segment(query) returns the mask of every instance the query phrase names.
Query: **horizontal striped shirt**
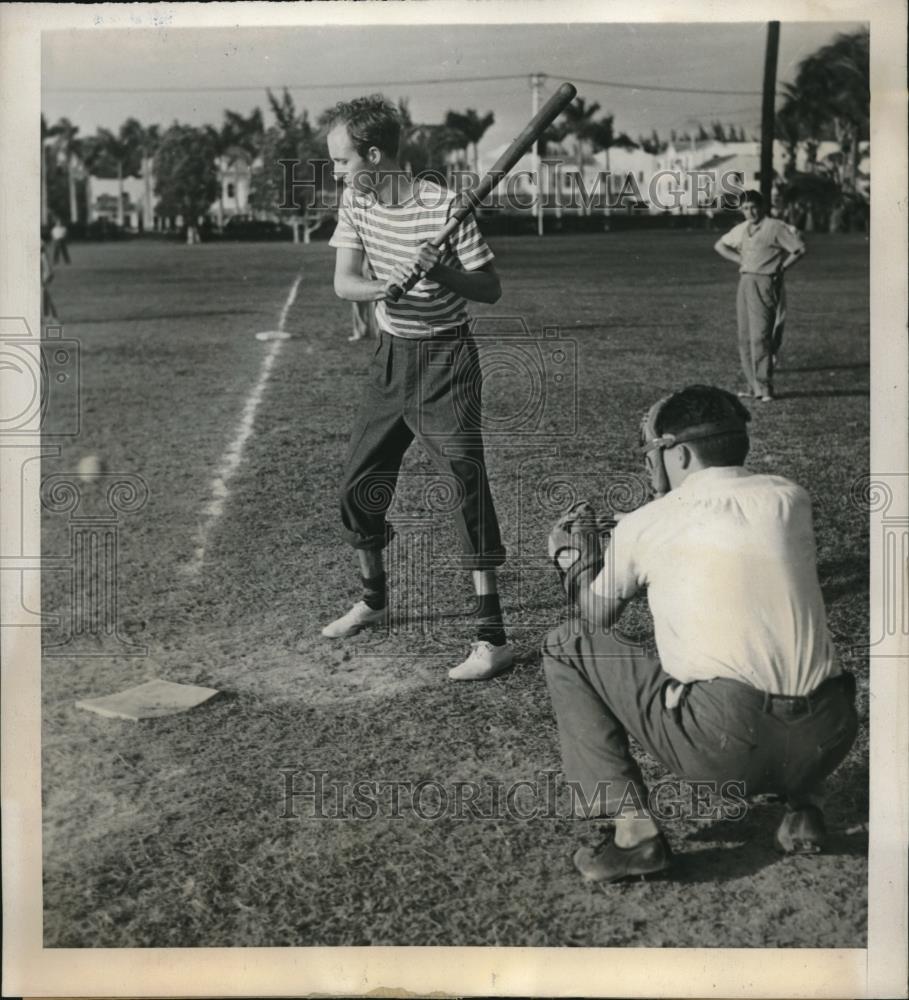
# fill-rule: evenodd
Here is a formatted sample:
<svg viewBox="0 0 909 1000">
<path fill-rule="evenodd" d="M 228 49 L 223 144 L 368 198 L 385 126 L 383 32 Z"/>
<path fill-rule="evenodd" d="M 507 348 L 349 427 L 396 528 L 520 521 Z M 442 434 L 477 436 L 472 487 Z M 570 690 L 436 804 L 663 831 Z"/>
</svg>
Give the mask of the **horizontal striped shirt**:
<svg viewBox="0 0 909 1000">
<path fill-rule="evenodd" d="M 436 236 L 448 220 L 454 206 L 455 194 L 427 181 L 415 181 L 415 194 L 405 203 L 393 206 L 382 205 L 372 196 L 356 194 L 349 188 L 345 188 L 339 209 L 338 224 L 330 241 L 330 246 L 364 251 L 376 279 L 387 281 L 396 266 L 413 262 L 421 245 Z M 424 277 L 396 303 L 376 302 L 376 316 L 380 329 L 403 338 L 420 338 L 461 325 L 469 320 L 466 299 L 438 283 Z M 441 264 L 465 271 L 477 270 L 493 260 L 493 254 L 481 236 L 473 216 L 469 215 L 442 248 Z"/>
</svg>

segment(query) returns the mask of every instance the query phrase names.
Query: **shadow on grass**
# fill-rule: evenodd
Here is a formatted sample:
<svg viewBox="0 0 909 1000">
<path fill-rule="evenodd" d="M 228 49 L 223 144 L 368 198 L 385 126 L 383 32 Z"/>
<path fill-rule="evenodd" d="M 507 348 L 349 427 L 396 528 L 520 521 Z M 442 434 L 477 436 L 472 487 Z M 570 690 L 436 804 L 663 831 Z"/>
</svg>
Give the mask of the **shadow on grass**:
<svg viewBox="0 0 909 1000">
<path fill-rule="evenodd" d="M 768 846 L 754 844 L 729 846 L 718 846 L 690 853 L 678 852 L 674 854 L 670 878 L 673 882 L 685 884 L 715 884 L 732 880 L 751 877 L 780 860 L 780 856 Z"/>
<path fill-rule="evenodd" d="M 870 365 L 867 361 L 863 363 L 841 364 L 831 364 L 819 366 L 791 367 L 784 364 L 777 367 L 776 371 L 790 374 L 799 373 L 806 373 L 830 371 L 861 371 L 870 369 Z"/>
<path fill-rule="evenodd" d="M 703 850 L 687 852 L 683 850 L 675 854 L 672 873 L 672 880 L 684 883 L 714 883 L 749 877 L 772 865 L 789 863 L 792 857 L 808 858 L 812 855 L 785 856 L 773 847 L 773 834 L 782 815 L 782 809 L 778 807 L 773 810 L 765 809 L 753 816 L 754 809 L 744 822 L 721 821 L 699 830 L 688 836 L 686 842 L 727 841 Z M 817 857 L 866 857 L 868 853 L 868 833 L 863 828 L 853 833 L 842 830 L 830 830 L 824 852 Z"/>
<path fill-rule="evenodd" d="M 839 397 L 861 397 L 866 398 L 870 395 L 867 388 L 863 390 L 822 390 L 802 392 L 795 392 L 777 393 L 775 400 L 797 399 L 804 398 Z"/>
<path fill-rule="evenodd" d="M 841 559 L 823 562 L 819 567 L 819 576 L 826 606 L 844 598 L 852 598 L 867 594 L 869 583 L 869 568 L 867 562 L 855 555 Z"/>
</svg>

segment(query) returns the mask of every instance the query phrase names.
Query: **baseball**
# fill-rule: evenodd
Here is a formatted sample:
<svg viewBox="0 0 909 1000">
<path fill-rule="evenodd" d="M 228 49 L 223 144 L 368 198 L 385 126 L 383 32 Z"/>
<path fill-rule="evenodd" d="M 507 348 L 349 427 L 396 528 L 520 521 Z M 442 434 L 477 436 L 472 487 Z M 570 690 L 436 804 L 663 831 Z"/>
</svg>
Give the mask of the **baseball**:
<svg viewBox="0 0 909 1000">
<path fill-rule="evenodd" d="M 103 461 L 96 455 L 87 455 L 81 458 L 78 465 L 78 473 L 80 478 L 84 480 L 100 474 L 103 470 Z"/>
</svg>

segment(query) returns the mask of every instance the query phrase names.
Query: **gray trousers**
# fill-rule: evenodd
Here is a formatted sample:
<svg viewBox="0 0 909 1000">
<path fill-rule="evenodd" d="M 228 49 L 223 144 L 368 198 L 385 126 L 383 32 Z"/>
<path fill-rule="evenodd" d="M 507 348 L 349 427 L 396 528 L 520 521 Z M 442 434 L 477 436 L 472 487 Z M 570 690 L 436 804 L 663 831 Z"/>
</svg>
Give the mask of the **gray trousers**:
<svg viewBox="0 0 909 1000">
<path fill-rule="evenodd" d="M 809 796 L 846 756 L 857 734 L 853 675 L 845 672 L 827 680 L 808 696 L 792 698 L 768 695 L 746 684 L 724 679 L 686 684 L 677 707 L 666 709 L 666 690 L 677 685 L 656 659 L 612 633 L 589 630 L 576 621 L 566 623 L 548 634 L 542 648 L 544 670 L 557 719 L 564 775 L 584 794 L 575 798 L 576 805 L 591 806 L 589 817 L 614 815 L 622 803 L 629 803 L 629 786 L 640 803 L 648 802 L 639 766 L 629 751 L 629 733 L 655 759 L 680 778 L 690 781 L 738 782 L 744 797 L 769 791 L 786 796 L 794 807 L 809 800 Z"/>
<path fill-rule="evenodd" d="M 778 351 L 781 343 L 785 316 L 785 300 L 782 276 L 744 273 L 740 277 L 737 295 L 738 343 L 742 369 L 749 391 L 756 396 L 773 395 L 773 357 Z"/>
</svg>

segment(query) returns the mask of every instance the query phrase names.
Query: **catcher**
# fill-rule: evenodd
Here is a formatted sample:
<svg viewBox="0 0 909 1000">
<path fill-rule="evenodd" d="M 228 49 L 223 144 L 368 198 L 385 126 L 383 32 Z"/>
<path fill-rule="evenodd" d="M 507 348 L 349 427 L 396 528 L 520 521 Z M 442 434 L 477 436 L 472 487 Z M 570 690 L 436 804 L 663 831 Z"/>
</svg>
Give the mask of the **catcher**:
<svg viewBox="0 0 909 1000">
<path fill-rule="evenodd" d="M 586 880 L 611 881 L 652 874 L 671 867 L 671 851 L 651 812 L 639 768 L 629 750 L 628 734 L 682 779 L 737 783 L 744 796 L 770 792 L 785 797 L 786 809 L 774 841 L 784 853 L 821 851 L 825 836 L 821 783 L 847 755 L 857 732 L 853 675 L 840 670 L 828 629 L 817 573 L 810 501 L 805 490 L 783 477 L 748 472 L 743 466 L 748 451 L 747 410 L 731 393 L 696 384 L 661 400 L 650 409 L 642 424 L 642 442 L 655 498 L 617 522 L 604 554 L 594 510 L 584 503 L 570 511 L 552 530 L 548 547 L 579 617 L 548 633 L 543 646 L 544 670 L 557 718 L 564 772 L 576 794 L 576 812 L 591 819 L 614 819 L 614 836 L 597 848 L 578 849 L 573 861 Z M 659 660 L 613 631 L 630 599 L 646 585 Z"/>
</svg>

